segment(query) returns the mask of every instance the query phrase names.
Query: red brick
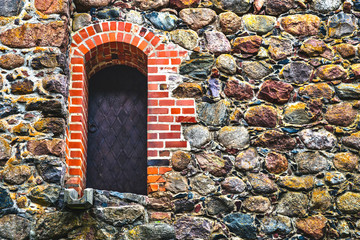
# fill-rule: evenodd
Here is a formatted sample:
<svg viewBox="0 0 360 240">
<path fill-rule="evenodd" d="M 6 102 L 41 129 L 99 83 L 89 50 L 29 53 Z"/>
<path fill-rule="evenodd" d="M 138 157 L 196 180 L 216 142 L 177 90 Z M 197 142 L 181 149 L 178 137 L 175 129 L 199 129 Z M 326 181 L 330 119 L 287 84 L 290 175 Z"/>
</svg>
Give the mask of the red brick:
<svg viewBox="0 0 360 240">
<path fill-rule="evenodd" d="M 169 125 L 167 124 L 148 124 L 148 130 L 169 130 Z"/>
<path fill-rule="evenodd" d="M 159 106 L 174 106 L 175 104 L 175 100 L 171 99 L 172 100 L 159 100 Z"/>
<path fill-rule="evenodd" d="M 174 117 L 172 116 L 159 116 L 158 119 L 159 122 L 173 122 L 174 121 Z"/>
<path fill-rule="evenodd" d="M 159 167 L 158 171 L 159 169 L 159 174 L 165 174 L 165 173 L 170 171 L 173 169 L 169 167 Z"/>
<path fill-rule="evenodd" d="M 174 132 L 170 132 L 172 133 L 159 133 L 160 139 L 179 139 L 181 137 L 181 133 L 179 132 L 180 133 Z"/>
<path fill-rule="evenodd" d="M 167 114 L 169 113 L 169 109 L 165 108 L 148 108 L 148 114 Z"/>
<path fill-rule="evenodd" d="M 193 106 L 195 105 L 195 101 L 194 100 L 190 100 L 182 99 L 181 100 L 177 100 L 176 103 L 177 106 Z"/>
<path fill-rule="evenodd" d="M 181 113 L 181 109 L 179 108 L 171 108 L 171 114 L 180 114 Z"/>
<path fill-rule="evenodd" d="M 164 144 L 165 143 L 158 141 L 154 141 L 156 142 L 148 142 L 148 148 L 163 148 Z"/>
<path fill-rule="evenodd" d="M 195 113 L 195 109 L 193 108 L 183 108 L 182 111 L 183 114 L 194 114 Z"/>
<path fill-rule="evenodd" d="M 165 142 L 165 147 L 168 148 L 185 148 L 187 146 L 187 142 L 185 141 L 169 141 Z"/>
<path fill-rule="evenodd" d="M 162 82 L 166 81 L 166 76 L 164 75 L 149 75 L 148 77 L 148 81 L 151 82 Z"/>
<path fill-rule="evenodd" d="M 177 116 L 175 121 L 177 122 L 186 123 L 196 123 L 197 121 L 195 117 L 185 116 Z"/>
</svg>

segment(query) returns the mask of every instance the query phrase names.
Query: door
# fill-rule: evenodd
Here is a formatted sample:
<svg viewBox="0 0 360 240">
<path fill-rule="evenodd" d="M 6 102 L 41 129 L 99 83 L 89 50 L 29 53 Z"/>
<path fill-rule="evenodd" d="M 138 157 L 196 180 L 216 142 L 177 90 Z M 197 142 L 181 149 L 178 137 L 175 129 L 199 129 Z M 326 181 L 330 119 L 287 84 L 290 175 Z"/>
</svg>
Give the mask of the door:
<svg viewBox="0 0 360 240">
<path fill-rule="evenodd" d="M 89 81 L 88 131 L 87 169 L 86 180 L 86 187 L 102 190 L 111 190 L 121 192 L 128 192 L 140 194 L 147 194 L 147 78 L 137 70 L 126 66 L 114 66 L 102 70 L 95 74 Z"/>
</svg>

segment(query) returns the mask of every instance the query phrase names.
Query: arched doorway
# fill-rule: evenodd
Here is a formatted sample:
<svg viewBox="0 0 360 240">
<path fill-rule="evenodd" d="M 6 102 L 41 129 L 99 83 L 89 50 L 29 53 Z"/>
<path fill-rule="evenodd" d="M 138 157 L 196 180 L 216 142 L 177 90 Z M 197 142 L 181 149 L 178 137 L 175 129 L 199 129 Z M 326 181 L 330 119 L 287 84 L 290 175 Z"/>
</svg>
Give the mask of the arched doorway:
<svg viewBox="0 0 360 240">
<path fill-rule="evenodd" d="M 117 65 L 103 69 L 90 78 L 89 85 L 88 126 L 88 138 L 86 187 L 104 190 L 110 190 L 122 192 L 130 192 L 140 194 L 146 194 L 147 190 L 147 80 L 145 76 L 136 69 L 126 66 Z"/>
</svg>

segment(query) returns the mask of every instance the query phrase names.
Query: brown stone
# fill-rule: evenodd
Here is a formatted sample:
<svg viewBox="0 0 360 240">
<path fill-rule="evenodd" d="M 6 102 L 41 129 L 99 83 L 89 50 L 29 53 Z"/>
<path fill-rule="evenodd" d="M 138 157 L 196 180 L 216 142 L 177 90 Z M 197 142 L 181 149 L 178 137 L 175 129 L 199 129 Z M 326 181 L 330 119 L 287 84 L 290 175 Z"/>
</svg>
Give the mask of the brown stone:
<svg viewBox="0 0 360 240">
<path fill-rule="evenodd" d="M 334 48 L 343 58 L 348 58 L 355 57 L 356 49 L 353 45 L 349 44 L 342 43 L 342 44 L 335 45 Z"/>
<path fill-rule="evenodd" d="M 65 152 L 65 141 L 61 139 L 53 139 L 51 140 L 31 140 L 27 143 L 27 147 L 28 149 L 32 154 L 37 156 L 42 155 L 47 155 L 64 156 Z"/>
<path fill-rule="evenodd" d="M 325 115 L 325 119 L 331 124 L 345 127 L 350 125 L 355 121 L 357 114 L 358 111 L 354 109 L 350 103 L 343 102 L 343 103 L 332 105 L 329 106 Z"/>
<path fill-rule="evenodd" d="M 296 146 L 296 140 L 290 136 L 282 132 L 274 130 L 268 130 L 259 136 L 254 142 L 254 146 L 267 148 L 281 150 L 291 150 L 295 148 Z"/>
<path fill-rule="evenodd" d="M 311 195 L 310 204 L 311 209 L 315 210 L 324 211 L 325 211 L 330 208 L 332 199 L 329 193 L 325 187 L 321 187 L 323 188 L 316 188 L 312 191 Z"/>
<path fill-rule="evenodd" d="M 330 64 L 331 65 L 325 65 L 318 68 L 316 72 L 316 76 L 323 80 L 327 80 L 329 81 L 345 79 L 347 77 L 347 73 L 345 69 L 342 66 Z"/>
<path fill-rule="evenodd" d="M 258 52 L 262 42 L 262 37 L 258 36 L 254 35 L 256 36 L 239 37 L 234 40 L 232 44 L 233 46 L 233 52 L 238 53 L 252 54 L 256 54 Z"/>
<path fill-rule="evenodd" d="M 271 205 L 271 203 L 269 199 L 265 197 L 261 196 L 250 196 L 249 198 L 245 199 L 245 201 L 243 203 L 243 207 L 247 210 L 253 212 L 259 213 L 263 213 L 270 209 Z"/>
<path fill-rule="evenodd" d="M 307 57 L 316 57 L 320 56 L 328 59 L 332 59 L 333 57 L 332 51 L 331 50 L 323 41 L 318 39 L 310 38 L 303 42 L 302 47 L 301 45 L 299 53 L 300 55 L 304 55 Z"/>
<path fill-rule="evenodd" d="M 272 128 L 276 127 L 278 120 L 277 112 L 276 109 L 270 106 L 264 105 L 260 105 L 258 106 L 254 106 L 249 108 L 245 114 L 245 119 L 247 123 L 251 126 L 265 127 Z"/>
<path fill-rule="evenodd" d="M 25 61 L 24 62 L 24 58 L 21 55 L 10 53 L 8 54 L 7 54 L 0 56 L 0 67 L 4 69 L 11 70 L 15 68 L 17 68 L 23 65 Z"/>
<path fill-rule="evenodd" d="M 261 86 L 257 98 L 262 99 L 272 103 L 281 104 L 288 102 L 291 96 L 293 89 L 292 85 L 281 81 L 267 80 Z"/>
<path fill-rule="evenodd" d="M 28 111 L 40 111 L 46 116 L 64 116 L 64 110 L 62 105 L 61 102 L 60 102 L 56 100 L 48 100 L 40 99 L 38 100 L 34 100 L 30 102 L 25 106 L 25 110 Z"/>
<path fill-rule="evenodd" d="M 342 171 L 351 172 L 358 169 L 359 161 L 359 156 L 350 152 L 342 152 L 340 153 L 335 154 L 333 161 L 335 168 Z"/>
<path fill-rule="evenodd" d="M 3 138 L 0 137 L 0 165 L 4 165 L 6 161 L 10 158 L 11 154 L 11 147 L 7 141 Z"/>
<path fill-rule="evenodd" d="M 24 136 L 28 135 L 30 130 L 30 125 L 31 124 L 22 122 L 20 123 L 14 127 L 13 126 L 12 132 L 17 135 Z"/>
<path fill-rule="evenodd" d="M 195 98 L 202 97 L 202 87 L 198 84 L 197 83 L 193 83 L 185 82 L 186 83 L 181 83 L 178 87 L 173 90 L 173 95 L 178 98 Z"/>
<path fill-rule="evenodd" d="M 315 215 L 317 216 L 312 216 L 305 218 L 296 220 L 296 228 L 312 239 L 316 240 L 321 239 L 324 235 L 327 222 L 327 220 L 324 216 L 320 215 Z"/>
<path fill-rule="evenodd" d="M 360 131 L 353 133 L 349 136 L 345 137 L 342 139 L 342 143 L 346 146 L 356 149 L 360 150 Z"/>
<path fill-rule="evenodd" d="M 264 61 L 243 61 L 242 64 L 241 68 L 243 72 L 244 73 L 251 79 L 255 80 L 259 80 L 267 76 L 271 73 L 273 72 L 272 66 Z"/>
<path fill-rule="evenodd" d="M 186 192 L 188 189 L 188 184 L 187 179 L 178 172 L 167 172 L 165 175 L 166 181 L 165 188 L 169 191 L 174 192 L 172 193 Z"/>
<path fill-rule="evenodd" d="M 172 154 L 171 161 L 172 165 L 174 170 L 181 171 L 185 169 L 187 167 L 191 160 L 191 155 L 188 153 L 181 151 L 176 151 L 176 152 Z"/>
<path fill-rule="evenodd" d="M 65 120 L 61 118 L 43 118 L 34 123 L 34 127 L 37 131 L 45 133 L 53 133 L 55 137 L 56 136 L 60 135 L 65 133 Z"/>
<path fill-rule="evenodd" d="M 294 7 L 295 5 L 295 4 L 294 0 L 272 0 L 266 2 L 266 12 L 267 14 L 277 16 L 288 11 Z"/>
<path fill-rule="evenodd" d="M 200 0 L 170 0 L 170 7 L 178 9 L 189 8 L 197 8 L 200 2 Z"/>
<path fill-rule="evenodd" d="M 208 25 L 216 20 L 216 15 L 215 11 L 212 10 L 207 8 L 187 8 L 189 9 L 184 9 L 180 11 L 179 15 L 180 17 L 191 29 L 196 30 L 200 29 Z"/>
<path fill-rule="evenodd" d="M 24 166 L 17 166 L 9 165 L 5 167 L 2 173 L 3 177 L 5 182 L 11 185 L 19 185 L 23 184 L 26 180 L 28 180 L 31 175 L 31 170 L 28 166 L 22 165 Z"/>
<path fill-rule="evenodd" d="M 252 99 L 254 95 L 253 90 L 251 85 L 245 82 L 239 81 L 235 79 L 232 79 L 227 82 L 225 87 L 224 92 L 228 97 L 233 98 L 237 100 L 248 100 Z"/>
<path fill-rule="evenodd" d="M 63 96 L 67 96 L 68 92 L 67 85 L 67 78 L 65 75 L 59 74 L 53 74 L 51 75 L 46 76 L 48 77 L 43 78 L 42 83 L 43 88 L 47 91 L 51 93 L 59 93 L 63 95 Z"/>
<path fill-rule="evenodd" d="M 311 98 L 324 98 L 329 100 L 330 99 L 334 96 L 335 92 L 327 83 L 320 83 L 316 84 L 310 84 L 300 88 L 299 91 L 299 95 L 303 95 L 307 96 Z"/>
<path fill-rule="evenodd" d="M 280 23 L 283 29 L 287 32 L 293 35 L 300 36 L 308 36 L 317 35 L 319 30 L 320 24 L 320 18 L 317 16 L 309 14 L 305 14 L 303 15 L 297 14 L 299 15 L 293 15 L 285 17 L 281 19 Z"/>
<path fill-rule="evenodd" d="M 169 4 L 169 0 L 135 0 L 135 5 L 139 7 L 142 10 L 155 10 L 160 8 L 165 7 Z M 101 2 L 105 0 L 94 0 L 92 1 L 97 1 Z M 109 4 L 110 3 L 105 4 L 104 2 L 105 6 Z M 88 0 L 84 0 L 82 1 L 86 1 Z"/>
<path fill-rule="evenodd" d="M 46 47 L 58 47 L 65 46 L 67 42 L 68 37 L 67 32 L 67 28 L 64 21 L 55 21 L 47 24 L 33 23 L 26 23 L 19 27 L 11 29 L 5 31 L 0 34 L 0 39 L 3 44 L 9 47 L 16 48 Z"/>
<path fill-rule="evenodd" d="M 280 37 L 271 37 L 271 38 L 269 41 L 269 52 L 271 56 L 274 60 L 281 60 L 286 58 L 292 54 L 293 50 L 292 44 L 290 40 L 284 39 Z"/>
<path fill-rule="evenodd" d="M 265 166 L 266 168 L 270 173 L 279 174 L 287 170 L 288 168 L 288 161 L 285 155 L 282 154 L 277 152 L 271 152 L 269 153 L 268 153 L 265 159 Z"/>
<path fill-rule="evenodd" d="M 219 15 L 219 19 L 221 28 L 223 33 L 228 34 L 233 34 L 239 31 L 242 25 L 241 18 L 236 14 L 232 12 L 224 12 Z"/>
<path fill-rule="evenodd" d="M 11 93 L 15 94 L 16 95 L 21 95 L 33 93 L 34 84 L 31 80 L 25 79 L 23 80 L 19 80 L 11 84 Z"/>
<path fill-rule="evenodd" d="M 36 9 L 41 12 L 45 14 L 66 14 L 69 10 L 69 4 L 68 0 L 35 0 L 34 4 Z"/>
<path fill-rule="evenodd" d="M 227 192 L 232 193 L 240 193 L 245 191 L 246 189 L 246 185 L 244 182 L 244 181 L 237 177 L 228 177 L 224 179 L 225 180 L 221 182 L 221 185 Z"/>
<path fill-rule="evenodd" d="M 262 173 L 254 174 L 256 173 L 249 173 L 247 176 L 250 183 L 252 187 L 254 192 L 260 194 L 270 194 L 276 192 L 278 189 L 277 185 L 274 182 L 274 181 L 269 178 L 266 174 Z"/>
<path fill-rule="evenodd" d="M 355 76 L 355 78 L 358 78 L 356 79 L 360 78 L 360 64 L 353 64 L 352 66 L 351 64 L 351 69 Z"/>
</svg>

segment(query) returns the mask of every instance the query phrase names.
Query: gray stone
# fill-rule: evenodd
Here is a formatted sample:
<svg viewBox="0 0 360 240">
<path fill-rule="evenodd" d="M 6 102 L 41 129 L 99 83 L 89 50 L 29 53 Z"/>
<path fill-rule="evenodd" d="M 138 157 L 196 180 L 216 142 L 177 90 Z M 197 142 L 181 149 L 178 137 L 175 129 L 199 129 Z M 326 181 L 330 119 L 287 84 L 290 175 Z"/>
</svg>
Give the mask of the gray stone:
<svg viewBox="0 0 360 240">
<path fill-rule="evenodd" d="M 260 161 L 259 157 L 255 148 L 248 148 L 247 150 L 239 152 L 239 153 L 236 158 L 235 165 L 236 168 L 241 171 L 249 171 L 259 167 L 260 165 Z"/>
<path fill-rule="evenodd" d="M 246 183 L 245 185 L 244 181 L 237 177 L 226 177 L 223 182 L 221 182 L 222 187 L 228 192 L 231 193 L 240 193 L 244 192 L 246 188 Z"/>
<path fill-rule="evenodd" d="M 276 192 L 278 189 L 277 185 L 265 174 L 261 173 L 258 174 L 250 173 L 247 176 L 250 183 L 254 192 L 256 193 L 263 194 L 270 194 Z"/>
<path fill-rule="evenodd" d="M 209 176 L 202 174 L 197 175 L 191 179 L 191 185 L 192 189 L 200 194 L 205 196 L 215 191 L 216 190 L 215 183 Z"/>
<path fill-rule="evenodd" d="M 243 14 L 247 12 L 251 7 L 253 2 L 253 0 L 212 0 L 215 6 L 216 7 L 224 11 L 229 11 L 233 12 L 237 14 Z"/>
<path fill-rule="evenodd" d="M 329 18 L 329 36 L 335 38 L 340 38 L 343 36 L 348 35 L 353 33 L 353 32 L 356 28 L 356 22 L 357 20 L 355 16 L 351 14 L 346 14 L 342 12 L 341 12 Z"/>
<path fill-rule="evenodd" d="M 311 193 L 310 204 L 310 208 L 311 210 L 324 211 L 328 210 L 332 204 L 332 198 L 329 193 L 326 187 L 322 187 L 318 188 L 315 188 Z"/>
<path fill-rule="evenodd" d="M 305 129 L 300 132 L 299 135 L 301 139 L 308 149 L 320 150 L 331 149 L 336 146 L 337 142 L 337 140 L 335 136 L 331 133 L 323 129 L 318 130 L 318 131 L 310 129 Z"/>
<path fill-rule="evenodd" d="M 107 223 L 117 227 L 119 227 L 130 224 L 137 223 L 144 223 L 145 221 L 145 210 L 143 206 L 139 205 L 128 205 L 124 206 L 114 207 L 96 208 L 92 210 L 95 217 L 104 221 Z"/>
<path fill-rule="evenodd" d="M 40 162 L 40 163 L 36 165 L 38 171 L 41 176 L 45 181 L 50 183 L 61 184 L 63 181 L 64 174 L 66 170 L 66 167 L 64 163 L 60 160 L 45 160 Z"/>
<path fill-rule="evenodd" d="M 224 196 L 214 196 L 207 200 L 205 204 L 206 206 L 207 213 L 210 215 L 226 214 L 231 212 L 233 211 L 235 206 L 231 199 L 228 198 Z"/>
<path fill-rule="evenodd" d="M 177 17 L 176 16 L 171 14 L 168 12 L 155 12 L 155 11 L 144 15 L 155 27 L 156 28 L 165 31 L 170 31 L 176 28 Z"/>
<path fill-rule="evenodd" d="M 267 76 L 271 73 L 273 72 L 273 70 L 270 64 L 269 64 L 264 61 L 255 62 L 251 61 L 244 61 L 242 64 L 242 69 L 245 74 L 251 79 L 255 80 L 259 80 Z"/>
<path fill-rule="evenodd" d="M 207 44 L 207 49 L 211 52 L 215 54 L 218 54 L 227 53 L 231 51 L 231 46 L 229 41 L 224 34 L 224 33 L 216 31 L 208 31 L 206 32 L 205 33 L 205 37 Z"/>
<path fill-rule="evenodd" d="M 340 172 L 326 172 L 325 175 L 325 181 L 327 184 L 334 185 L 340 184 L 347 180 L 344 174 Z"/>
<path fill-rule="evenodd" d="M 312 73 L 313 72 L 313 68 L 312 66 L 308 64 L 303 62 L 298 61 L 296 62 L 292 62 L 284 67 L 281 72 L 283 77 L 284 77 L 287 82 L 297 84 L 303 84 L 309 81 Z"/>
<path fill-rule="evenodd" d="M 213 154 L 211 154 L 204 152 L 206 153 L 197 154 L 196 157 L 199 164 L 202 169 L 209 172 L 211 174 L 215 176 L 220 177 L 225 175 L 229 172 L 231 168 L 231 164 L 227 161 Z"/>
<path fill-rule="evenodd" d="M 329 163 L 325 157 L 323 156 L 317 151 L 313 152 L 307 151 L 306 152 L 302 152 L 295 155 L 295 160 L 298 166 L 298 170 L 300 173 L 307 174 L 312 174 L 320 172 L 325 170 L 329 168 Z"/>
<path fill-rule="evenodd" d="M 174 193 L 185 192 L 188 190 L 188 186 L 187 179 L 184 177 L 178 172 L 167 172 L 165 175 L 166 181 L 165 188 L 169 191 L 173 192 Z"/>
<path fill-rule="evenodd" d="M 312 9 L 316 11 L 318 11 L 322 13 L 328 13 L 328 12 L 337 10 L 340 6 L 342 2 L 341 0 L 314 0 L 311 5 Z"/>
<path fill-rule="evenodd" d="M 226 126 L 228 127 L 224 127 L 219 131 L 218 138 L 219 143 L 223 145 L 224 147 L 228 149 L 232 149 L 241 150 L 248 147 L 250 143 L 250 139 L 249 134 L 246 128 L 244 127 L 230 127 Z"/>
<path fill-rule="evenodd" d="M 0 210 L 12 207 L 13 206 L 13 202 L 7 190 L 8 189 L 2 188 L 0 186 Z"/>
<path fill-rule="evenodd" d="M 86 13 L 78 13 L 74 15 L 72 26 L 73 31 L 75 32 L 91 24 L 92 23 L 91 19 L 91 15 L 90 15 Z"/>
<path fill-rule="evenodd" d="M 247 30 L 254 32 L 258 34 L 265 34 L 268 32 L 272 31 L 276 24 L 276 17 L 267 16 L 263 15 L 256 15 L 250 14 L 242 17 L 245 26 Z"/>
<path fill-rule="evenodd" d="M 178 30 L 175 30 L 170 33 L 172 41 L 177 44 L 186 49 L 191 50 L 192 50 L 197 47 L 198 43 L 198 36 L 196 32 L 192 30 L 176 29 Z"/>
<path fill-rule="evenodd" d="M 356 149 L 360 150 L 360 130 L 359 132 L 353 133 L 349 136 L 345 137 L 342 139 L 342 143 L 346 146 Z"/>
<path fill-rule="evenodd" d="M 0 165 L 4 165 L 5 162 L 10 158 L 11 154 L 11 149 L 10 145 L 5 139 L 0 137 Z"/>
<path fill-rule="evenodd" d="M 291 218 L 285 216 L 277 215 L 278 216 L 273 216 L 271 217 L 265 216 L 262 221 L 261 224 L 261 228 L 265 233 L 270 234 L 276 232 L 282 233 L 285 234 L 289 234 L 292 230 Z"/>
<path fill-rule="evenodd" d="M 213 226 L 213 222 L 205 218 L 197 217 L 191 217 L 185 216 L 176 220 L 174 224 L 176 236 L 177 239 L 209 239 Z"/>
<path fill-rule="evenodd" d="M 22 217 L 20 217 L 14 214 L 10 214 L 4 216 L 0 218 L 0 237 L 2 238 L 16 240 L 22 240 L 27 239 L 29 238 L 30 230 L 30 221 Z"/>
<path fill-rule="evenodd" d="M 338 97 L 343 100 L 355 100 L 360 99 L 360 84 L 354 83 L 341 83 L 337 85 L 335 85 L 335 89 Z"/>
<path fill-rule="evenodd" d="M 234 75 L 236 73 L 237 69 L 236 62 L 233 56 L 229 54 L 221 54 L 216 60 L 216 66 L 218 70 L 222 72 L 230 75 Z"/>
<path fill-rule="evenodd" d="M 308 198 L 305 194 L 298 192 L 287 192 L 289 193 L 285 193 L 283 197 L 281 198 L 277 207 L 276 210 L 277 213 L 280 214 L 290 217 L 305 217 L 307 212 L 308 202 Z"/>
<path fill-rule="evenodd" d="M 308 112 L 306 104 L 302 102 L 297 102 L 299 103 L 291 103 L 287 105 L 284 111 L 284 121 L 290 124 L 299 125 L 307 124 L 311 122 L 313 115 L 309 112 Z"/>
<path fill-rule="evenodd" d="M 30 168 L 28 166 L 24 165 L 20 166 L 8 164 L 4 169 L 2 173 L 3 177 L 5 182 L 11 185 L 19 185 L 23 184 L 26 180 L 28 180 L 32 173 Z"/>
<path fill-rule="evenodd" d="M 142 14 L 139 12 L 134 10 L 130 10 L 126 15 L 126 21 L 129 22 L 134 23 L 140 25 L 141 25 L 145 22 L 144 21 Z"/>
<path fill-rule="evenodd" d="M 251 196 L 247 198 L 246 198 L 244 202 L 243 203 L 243 207 L 249 211 L 259 213 L 263 213 L 270 209 L 271 205 L 271 203 L 269 199 L 265 197 L 261 196 Z"/>
<path fill-rule="evenodd" d="M 200 148 L 210 141 L 210 134 L 209 130 L 205 127 L 200 125 L 196 125 L 189 127 L 184 130 L 184 136 L 186 140 L 190 143 L 191 147 L 198 148 Z"/>
<path fill-rule="evenodd" d="M 59 199 L 60 193 L 61 188 L 58 186 L 45 185 L 41 185 L 39 186 L 34 187 L 30 190 L 30 194 L 27 196 L 29 197 L 31 201 L 44 206 L 54 206 Z"/>
<path fill-rule="evenodd" d="M 4 17 L 8 17 L 17 16 L 20 12 L 23 6 L 23 2 L 20 0 L 0 0 L 0 7 L 1 5 L 0 12 L 0 16 Z"/>
<path fill-rule="evenodd" d="M 254 219 L 251 215 L 247 214 L 239 213 L 232 213 L 223 218 L 226 225 L 230 230 L 230 231 L 234 233 L 238 236 L 242 238 L 251 239 L 256 239 L 257 228 L 256 228 Z"/>
<path fill-rule="evenodd" d="M 209 74 L 210 74 L 212 65 L 213 65 L 215 60 L 213 56 L 207 53 L 199 53 L 193 52 L 190 56 L 190 60 L 184 61 L 181 63 L 180 68 L 180 74 L 183 75 L 187 75 L 192 78 L 199 80 L 203 80 L 206 79 Z"/>
<path fill-rule="evenodd" d="M 199 120 L 206 124 L 206 125 L 215 126 L 220 126 L 225 124 L 228 119 L 229 112 L 228 108 L 229 104 L 226 100 L 221 100 L 221 101 L 214 103 L 203 102 L 198 104 L 197 107 L 197 112 Z"/>
<path fill-rule="evenodd" d="M 216 20 L 216 12 L 208 8 L 188 8 L 180 11 L 179 15 L 180 17 L 191 29 L 196 30 L 200 29 L 208 25 Z"/>
<path fill-rule="evenodd" d="M 145 224 L 137 226 L 131 230 L 128 234 L 129 240 L 146 240 L 150 239 L 155 240 L 168 240 L 175 239 L 175 231 L 173 226 L 167 224 L 161 223 L 151 223 L 149 224 Z"/>
<path fill-rule="evenodd" d="M 276 37 L 271 37 L 269 41 L 269 45 L 270 45 L 268 49 L 271 56 L 274 60 L 281 60 L 286 58 L 292 54 L 293 50 L 292 41 L 284 38 Z"/>
</svg>

